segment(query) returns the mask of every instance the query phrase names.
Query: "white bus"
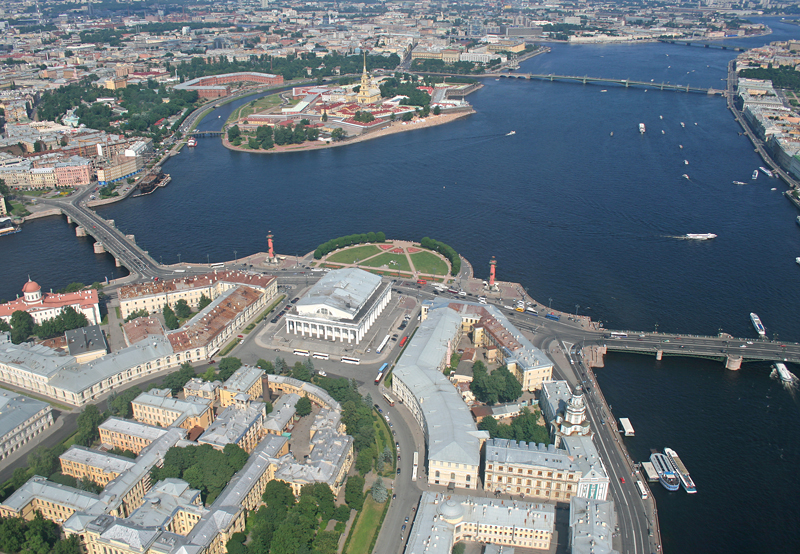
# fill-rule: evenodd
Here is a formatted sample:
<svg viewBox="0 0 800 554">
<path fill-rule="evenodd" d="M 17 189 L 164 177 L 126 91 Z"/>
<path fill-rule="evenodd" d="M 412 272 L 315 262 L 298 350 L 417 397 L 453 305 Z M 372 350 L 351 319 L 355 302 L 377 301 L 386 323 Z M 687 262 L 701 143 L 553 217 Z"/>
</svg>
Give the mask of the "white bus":
<svg viewBox="0 0 800 554">
<path fill-rule="evenodd" d="M 647 490 L 641 480 L 637 480 L 636 482 L 636 486 L 640 494 L 642 499 L 647 499 L 648 495 Z"/>
<path fill-rule="evenodd" d="M 341 362 L 346 363 L 358 365 L 360 364 L 360 359 L 352 357 L 341 356 Z"/>
<path fill-rule="evenodd" d="M 225 264 L 226 263 L 214 263 L 209 266 L 210 268 L 215 269 L 224 268 Z"/>
<path fill-rule="evenodd" d="M 310 357 L 310 352 L 307 350 L 298 349 L 294 349 L 294 354 L 298 356 Z"/>
<path fill-rule="evenodd" d="M 413 456 L 412 477 L 412 481 L 416 481 L 418 472 L 418 463 L 419 455 L 418 451 L 415 451 Z"/>
<path fill-rule="evenodd" d="M 329 359 L 329 354 L 325 353 L 313 352 L 312 357 L 316 359 L 327 360 Z"/>
<path fill-rule="evenodd" d="M 627 333 L 621 332 L 611 332 L 611 338 L 627 338 Z"/>
<path fill-rule="evenodd" d="M 390 339 L 390 336 L 391 335 L 387 334 L 380 344 L 376 350 L 376 354 L 380 354 L 385 347 L 387 343 L 388 343 Z"/>
</svg>

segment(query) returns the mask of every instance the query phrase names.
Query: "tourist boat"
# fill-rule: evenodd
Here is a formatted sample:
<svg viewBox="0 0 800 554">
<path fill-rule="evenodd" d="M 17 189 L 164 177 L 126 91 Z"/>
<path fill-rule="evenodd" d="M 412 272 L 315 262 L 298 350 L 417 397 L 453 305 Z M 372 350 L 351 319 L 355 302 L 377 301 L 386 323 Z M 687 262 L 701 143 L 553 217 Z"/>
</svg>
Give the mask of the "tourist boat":
<svg viewBox="0 0 800 554">
<path fill-rule="evenodd" d="M 511 131 L 510 132 L 506 134 L 506 136 L 510 136 L 515 135 L 516 132 L 513 130 Z"/>
<path fill-rule="evenodd" d="M 6 217 L 4 218 L 0 218 L 0 236 L 11 235 L 20 232 L 21 229 L 13 224 L 11 218 Z"/>
<path fill-rule="evenodd" d="M 746 185 L 746 183 L 745 182 L 737 181 L 733 181 L 733 184 L 740 185 Z"/>
<path fill-rule="evenodd" d="M 663 453 L 653 453 L 650 458 L 650 461 L 658 474 L 659 480 L 663 487 L 670 491 L 677 491 L 680 487 L 680 480 L 673 468 L 668 458 Z"/>
<path fill-rule="evenodd" d="M 751 178 L 754 180 L 756 180 L 758 176 L 758 170 L 755 170 L 753 173 Z"/>
<path fill-rule="evenodd" d="M 675 451 L 669 448 L 665 448 L 664 453 L 674 469 L 678 476 L 684 489 L 685 489 L 687 493 L 693 494 L 697 492 L 696 487 L 686 468 Z"/>
<path fill-rule="evenodd" d="M 698 240 L 708 240 L 716 238 L 717 236 L 716 234 L 708 233 L 698 234 L 691 233 L 684 235 L 686 239 Z"/>
<path fill-rule="evenodd" d="M 758 315 L 754 313 L 750 313 L 750 317 L 751 321 L 759 336 L 763 337 L 766 335 L 764 327 Z"/>
<path fill-rule="evenodd" d="M 773 177 L 773 173 L 771 171 L 766 168 L 762 166 L 759 167 L 759 168 L 765 175 L 769 177 Z"/>
<path fill-rule="evenodd" d="M 188 148 L 189 147 L 195 147 L 197 146 L 197 142 L 195 138 L 194 137 L 190 137 L 187 143 Z"/>
<path fill-rule="evenodd" d="M 646 128 L 644 123 L 640 123 L 639 125 L 639 129 L 640 133 L 644 134 L 646 132 Z"/>
<path fill-rule="evenodd" d="M 792 382 L 795 378 L 793 374 L 788 370 L 785 364 L 778 362 L 774 363 L 774 367 L 781 381 L 786 382 Z"/>
</svg>

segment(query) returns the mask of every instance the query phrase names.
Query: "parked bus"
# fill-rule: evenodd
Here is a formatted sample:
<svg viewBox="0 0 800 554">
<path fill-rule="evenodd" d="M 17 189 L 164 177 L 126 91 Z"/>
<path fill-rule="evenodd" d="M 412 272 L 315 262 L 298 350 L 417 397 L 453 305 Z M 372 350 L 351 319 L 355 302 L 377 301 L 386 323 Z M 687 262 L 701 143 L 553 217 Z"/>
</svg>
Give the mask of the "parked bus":
<svg viewBox="0 0 800 554">
<path fill-rule="evenodd" d="M 544 318 L 555 321 L 559 321 L 560 320 L 560 316 L 557 315 L 552 313 L 550 313 L 544 316 L 546 317 Z"/>
<path fill-rule="evenodd" d="M 627 333 L 621 332 L 613 332 L 613 330 L 610 334 L 611 338 L 627 338 Z"/>
<path fill-rule="evenodd" d="M 417 284 L 421 286 L 423 286 L 427 284 L 427 281 L 422 279 L 418 279 L 420 280 L 417 280 Z"/>
<path fill-rule="evenodd" d="M 418 469 L 418 463 L 419 455 L 418 451 L 415 451 L 413 456 L 412 477 L 412 481 L 416 481 L 417 477 Z"/>
<path fill-rule="evenodd" d="M 213 269 L 215 269 L 224 268 L 225 264 L 223 263 L 214 263 L 216 264 L 211 264 L 209 267 Z"/>
<path fill-rule="evenodd" d="M 358 365 L 360 364 L 360 359 L 352 357 L 341 356 L 341 362 L 346 363 Z"/>
<path fill-rule="evenodd" d="M 383 395 L 386 400 L 389 404 L 389 405 L 393 407 L 394 405 L 394 401 L 392 397 L 387 393 L 389 392 L 383 392 Z"/>
<path fill-rule="evenodd" d="M 402 338 L 399 344 L 399 347 L 402 348 L 406 343 L 408 339 L 408 336 L 406 336 Z"/>
<path fill-rule="evenodd" d="M 325 353 L 313 352 L 312 357 L 316 359 L 327 360 L 329 359 L 329 354 Z"/>
<path fill-rule="evenodd" d="M 388 363 L 385 363 L 380 367 L 378 375 L 375 380 L 375 385 L 379 384 L 384 374 L 388 367 Z"/>
<path fill-rule="evenodd" d="M 310 352 L 308 350 L 296 349 L 295 348 L 294 353 L 295 355 L 299 356 L 303 356 L 307 357 L 310 356 Z"/>
<path fill-rule="evenodd" d="M 389 341 L 391 337 L 388 333 L 381 342 L 377 349 L 376 348 L 376 353 L 379 354 L 382 352 L 386 345 Z"/>
<path fill-rule="evenodd" d="M 639 492 L 642 499 L 646 499 L 648 498 L 648 494 L 646 489 L 642 482 L 643 481 L 637 480 L 636 482 L 636 486 Z"/>
</svg>

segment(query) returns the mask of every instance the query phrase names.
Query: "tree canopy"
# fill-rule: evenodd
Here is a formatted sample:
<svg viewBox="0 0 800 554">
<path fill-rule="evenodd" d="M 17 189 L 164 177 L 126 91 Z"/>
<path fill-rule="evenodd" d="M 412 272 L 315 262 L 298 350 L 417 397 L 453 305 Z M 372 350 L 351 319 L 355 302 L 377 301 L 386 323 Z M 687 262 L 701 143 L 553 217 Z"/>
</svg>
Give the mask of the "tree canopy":
<svg viewBox="0 0 800 554">
<path fill-rule="evenodd" d="M 486 404 L 490 404 L 512 402 L 518 399 L 522 394 L 522 386 L 514 375 L 504 366 L 497 368 L 489 375 L 485 366 L 480 360 L 473 364 L 473 379 L 470 385 L 470 389 L 479 401 Z"/>
<path fill-rule="evenodd" d="M 359 244 L 375 242 L 385 242 L 385 233 L 381 232 L 375 233 L 365 233 L 339 237 L 328 241 L 318 246 L 314 254 L 315 259 L 319 259 L 323 256 L 335 250 L 348 246 Z"/>
<path fill-rule="evenodd" d="M 511 424 L 499 424 L 493 417 L 486 417 L 482 419 L 478 426 L 480 430 L 488 431 L 492 438 L 501 438 L 532 443 L 549 444 L 550 440 L 549 434 L 547 430 L 544 426 L 539 424 L 539 410 L 533 412 L 527 408 L 523 408 L 521 415 L 513 419 Z"/>
</svg>

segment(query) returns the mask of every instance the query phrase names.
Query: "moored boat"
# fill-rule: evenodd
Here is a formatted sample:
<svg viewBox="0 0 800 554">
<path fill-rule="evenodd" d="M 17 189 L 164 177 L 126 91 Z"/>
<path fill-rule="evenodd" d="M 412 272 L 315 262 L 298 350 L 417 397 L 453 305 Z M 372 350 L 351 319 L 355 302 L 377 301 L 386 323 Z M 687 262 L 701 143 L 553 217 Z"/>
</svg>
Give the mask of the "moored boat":
<svg viewBox="0 0 800 554">
<path fill-rule="evenodd" d="M 754 171 L 751 178 L 753 179 L 751 180 L 756 180 L 758 177 L 758 170 L 754 170 Z"/>
<path fill-rule="evenodd" d="M 666 490 L 673 491 L 677 491 L 680 487 L 680 479 L 674 470 L 670 461 L 663 453 L 653 453 L 650 458 L 650 461 L 658 474 L 659 481 Z"/>
<path fill-rule="evenodd" d="M 759 168 L 765 175 L 769 177 L 773 177 L 773 173 L 771 171 L 766 168 L 762 166 L 759 167 Z"/>
<path fill-rule="evenodd" d="M 197 145 L 197 141 L 194 137 L 190 137 L 187 143 L 188 148 L 189 147 L 196 147 Z"/>
<path fill-rule="evenodd" d="M 697 492 L 696 486 L 691 478 L 689 473 L 685 466 L 675 451 L 669 448 L 665 448 L 664 453 L 670 462 L 679 478 L 683 487 L 687 493 L 693 494 Z"/>
<path fill-rule="evenodd" d="M 750 313 L 750 317 L 751 321 L 759 336 L 764 337 L 766 333 L 765 332 L 765 328 L 762 323 L 758 315 L 754 313 Z"/>
<path fill-rule="evenodd" d="M 14 225 L 11 219 L 12 218 L 4 217 L 0 219 L 0 236 L 11 235 L 20 232 L 21 228 Z"/>
</svg>

